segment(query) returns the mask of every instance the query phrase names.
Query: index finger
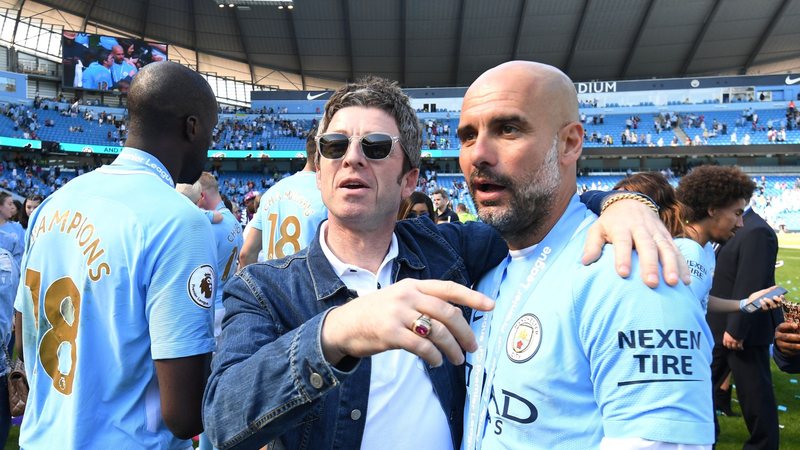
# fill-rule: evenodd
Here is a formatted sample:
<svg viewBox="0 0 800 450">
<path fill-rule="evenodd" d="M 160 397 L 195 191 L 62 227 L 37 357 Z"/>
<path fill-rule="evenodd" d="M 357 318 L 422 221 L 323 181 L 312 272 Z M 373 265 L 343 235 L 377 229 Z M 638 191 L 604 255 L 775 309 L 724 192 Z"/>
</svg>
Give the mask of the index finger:
<svg viewBox="0 0 800 450">
<path fill-rule="evenodd" d="M 441 280 L 420 280 L 417 285 L 419 292 L 426 295 L 436 297 L 445 301 L 456 304 L 483 311 L 493 310 L 495 302 L 487 296 L 479 292 L 454 282 Z"/>
</svg>

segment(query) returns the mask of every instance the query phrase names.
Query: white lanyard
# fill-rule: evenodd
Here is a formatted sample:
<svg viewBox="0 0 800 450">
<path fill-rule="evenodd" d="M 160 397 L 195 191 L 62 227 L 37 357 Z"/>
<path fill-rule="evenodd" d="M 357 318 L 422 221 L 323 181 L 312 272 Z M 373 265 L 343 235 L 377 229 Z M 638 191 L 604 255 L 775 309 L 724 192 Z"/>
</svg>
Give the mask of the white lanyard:
<svg viewBox="0 0 800 450">
<path fill-rule="evenodd" d="M 123 149 L 112 164 L 103 166 L 96 170 L 107 173 L 119 173 L 123 174 L 138 173 L 144 173 L 158 177 L 167 184 L 174 188 L 175 185 L 172 177 L 160 161 L 149 153 L 130 147 L 124 147 Z M 132 167 L 128 166 L 125 162 L 131 163 Z"/>
<path fill-rule="evenodd" d="M 478 339 L 479 348 L 475 355 L 469 380 L 469 410 L 464 449 L 469 450 L 480 450 L 484 432 L 494 377 L 498 361 L 509 325 L 515 316 L 523 298 L 529 298 L 548 268 L 552 266 L 553 260 L 549 259 L 551 254 L 555 259 L 576 234 L 592 222 L 591 216 L 578 223 L 585 210 L 576 197 L 573 198 L 559 221 L 538 246 L 539 250 L 535 261 L 523 284 L 516 291 L 499 329 L 491 353 L 489 353 L 489 331 L 492 315 L 491 311 L 484 313 Z M 492 290 L 493 298 L 497 299 L 502 281 L 505 277 L 511 257 L 507 257 L 496 271 Z"/>
</svg>

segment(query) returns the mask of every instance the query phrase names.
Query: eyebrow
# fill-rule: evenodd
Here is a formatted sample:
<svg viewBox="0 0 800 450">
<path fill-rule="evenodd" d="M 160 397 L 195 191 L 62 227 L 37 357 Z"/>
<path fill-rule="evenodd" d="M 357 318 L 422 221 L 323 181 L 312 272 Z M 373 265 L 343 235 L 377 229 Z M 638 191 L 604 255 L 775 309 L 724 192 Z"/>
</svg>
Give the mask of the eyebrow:
<svg viewBox="0 0 800 450">
<path fill-rule="evenodd" d="M 524 117 L 520 115 L 514 114 L 506 115 L 494 117 L 489 121 L 489 128 L 493 128 L 499 125 L 507 123 L 518 123 L 528 128 L 532 128 L 531 122 Z M 474 126 L 470 125 L 467 125 L 457 128 L 457 135 L 467 130 L 471 130 L 475 128 Z"/>
</svg>

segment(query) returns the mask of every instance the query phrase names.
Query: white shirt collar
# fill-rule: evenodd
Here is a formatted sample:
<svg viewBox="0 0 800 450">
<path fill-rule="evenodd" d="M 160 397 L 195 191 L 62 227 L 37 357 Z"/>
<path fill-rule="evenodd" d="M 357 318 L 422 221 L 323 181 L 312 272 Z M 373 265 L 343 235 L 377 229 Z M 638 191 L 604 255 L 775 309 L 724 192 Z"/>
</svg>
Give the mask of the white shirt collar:
<svg viewBox="0 0 800 450">
<path fill-rule="evenodd" d="M 328 221 L 322 223 L 319 235 L 320 244 L 323 252 L 338 277 L 343 278 L 348 272 L 367 271 L 367 270 L 355 265 L 345 263 L 338 258 L 330 249 L 327 244 L 325 238 L 327 231 Z M 378 274 L 381 274 L 385 267 L 391 263 L 398 255 L 398 242 L 395 234 L 393 232 L 390 247 L 385 257 L 378 270 Z"/>
</svg>

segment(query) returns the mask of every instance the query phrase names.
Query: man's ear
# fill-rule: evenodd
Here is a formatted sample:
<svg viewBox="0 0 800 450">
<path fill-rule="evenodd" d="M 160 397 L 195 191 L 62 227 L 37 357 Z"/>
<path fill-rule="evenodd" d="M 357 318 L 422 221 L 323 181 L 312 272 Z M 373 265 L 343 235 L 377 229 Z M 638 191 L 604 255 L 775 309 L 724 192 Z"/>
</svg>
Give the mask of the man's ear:
<svg viewBox="0 0 800 450">
<path fill-rule="evenodd" d="M 580 122 L 570 122 L 559 131 L 559 140 L 563 142 L 563 151 L 559 154 L 561 165 L 574 165 L 578 160 L 582 152 L 583 138 L 583 127 Z"/>
<path fill-rule="evenodd" d="M 413 168 L 401 177 L 401 198 L 404 199 L 410 196 L 412 192 L 416 189 L 419 177 L 419 168 Z"/>
<path fill-rule="evenodd" d="M 199 119 L 193 115 L 189 115 L 185 120 L 185 133 L 187 138 L 190 142 L 194 142 L 197 137 L 199 130 Z"/>
</svg>

